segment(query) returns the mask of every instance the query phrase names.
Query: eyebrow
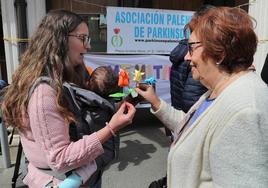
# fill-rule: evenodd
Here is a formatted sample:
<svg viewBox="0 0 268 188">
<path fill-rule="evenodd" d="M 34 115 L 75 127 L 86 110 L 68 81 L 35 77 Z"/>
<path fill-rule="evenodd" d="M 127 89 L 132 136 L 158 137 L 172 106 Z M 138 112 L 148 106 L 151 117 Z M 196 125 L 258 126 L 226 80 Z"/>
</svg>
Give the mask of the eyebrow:
<svg viewBox="0 0 268 188">
<path fill-rule="evenodd" d="M 78 34 L 76 35 L 85 36 L 89 36 L 89 34 Z"/>
</svg>

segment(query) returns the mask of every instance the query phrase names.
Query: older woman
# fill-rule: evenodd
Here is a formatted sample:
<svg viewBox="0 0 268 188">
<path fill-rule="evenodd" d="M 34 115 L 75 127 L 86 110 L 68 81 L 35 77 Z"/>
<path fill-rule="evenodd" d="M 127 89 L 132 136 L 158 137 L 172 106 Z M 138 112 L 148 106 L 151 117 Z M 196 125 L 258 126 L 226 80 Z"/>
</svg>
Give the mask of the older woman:
<svg viewBox="0 0 268 188">
<path fill-rule="evenodd" d="M 263 188 L 268 187 L 268 105 L 268 88 L 256 73 L 248 69 L 252 64 L 257 44 L 257 38 L 253 30 L 252 18 L 242 9 L 221 7 L 210 9 L 207 13 L 190 25 L 191 31 L 188 46 L 188 52 L 185 59 L 191 62 L 193 78 L 199 81 L 209 89 L 190 110 L 184 119 L 180 120 L 179 111 L 173 108 L 162 100 L 158 98 L 151 87 L 144 90 L 138 89 L 136 91 L 152 104 L 152 111 L 167 127 L 175 132 L 175 140 L 171 147 L 168 159 L 167 183 L 169 188 L 220 187 L 236 188 L 241 187 L 254 187 Z"/>
</svg>

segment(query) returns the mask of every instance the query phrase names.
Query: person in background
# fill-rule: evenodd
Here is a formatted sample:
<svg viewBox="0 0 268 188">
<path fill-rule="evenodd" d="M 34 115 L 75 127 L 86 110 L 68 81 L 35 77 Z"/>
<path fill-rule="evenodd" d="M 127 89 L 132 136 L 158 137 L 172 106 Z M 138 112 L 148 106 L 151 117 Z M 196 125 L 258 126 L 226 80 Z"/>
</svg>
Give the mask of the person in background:
<svg viewBox="0 0 268 188">
<path fill-rule="evenodd" d="M 179 43 L 171 52 L 169 58 L 172 64 L 170 71 L 170 84 L 171 104 L 173 107 L 184 112 L 184 113 L 179 114 L 183 117 L 189 110 L 192 106 L 200 97 L 202 95 L 207 91 L 207 88 L 202 85 L 199 81 L 192 78 L 191 67 L 189 62 L 184 59 L 184 58 L 188 51 L 187 42 L 188 44 L 188 39 L 182 39 Z M 194 14 L 191 19 L 190 23 L 186 24 L 184 33 L 186 37 L 188 33 L 187 29 L 189 24 L 193 23 L 198 17 L 203 15 L 209 8 L 213 8 L 215 6 L 208 5 L 204 5 L 199 8 Z M 163 186 L 167 184 L 166 180 L 166 176 L 158 180 L 154 181 L 150 184 L 149 188 L 153 187 L 157 184 Z M 165 131 L 166 135 L 170 138 L 171 144 L 174 139 L 174 133 L 165 126 Z"/>
<path fill-rule="evenodd" d="M 69 131 L 70 125 L 79 122 L 69 108 L 64 92 L 63 85 L 64 82 L 73 83 L 79 86 L 84 87 L 83 83 L 86 81 L 81 79 L 81 66 L 84 66 L 83 61 L 83 54 L 87 52 L 90 48 L 90 44 L 89 29 L 87 23 L 78 15 L 72 12 L 64 10 L 52 10 L 42 20 L 36 31 L 31 38 L 28 46 L 22 57 L 18 68 L 13 75 L 12 83 L 7 87 L 1 107 L 3 118 L 7 125 L 11 125 L 18 128 L 23 148 L 25 155 L 29 161 L 28 172 L 23 182 L 31 188 L 57 185 L 62 180 L 67 176 L 56 176 L 52 173 L 56 173 L 64 175 L 74 169 L 78 169 L 72 174 L 84 184 L 96 169 L 95 159 L 104 152 L 102 144 L 115 134 L 118 130 L 131 123 L 135 112 L 134 106 L 126 102 L 122 104 L 118 110 L 112 117 L 105 127 L 94 133 L 87 135 L 76 141 L 71 141 Z M 51 83 L 38 83 L 29 97 L 29 92 L 40 77 L 46 77 L 50 79 Z"/>
<path fill-rule="evenodd" d="M 192 106 L 200 97 L 203 94 L 207 91 L 207 88 L 202 85 L 199 81 L 192 78 L 191 67 L 189 62 L 183 59 L 187 53 L 188 49 L 187 45 L 188 39 L 182 39 L 179 43 L 171 52 L 169 58 L 172 64 L 170 72 L 170 84 L 171 104 L 175 109 L 181 110 L 186 114 Z M 200 7 L 193 15 L 190 23 L 186 24 L 185 29 L 185 36 L 187 36 L 189 30 L 187 30 L 189 24 L 193 23 L 209 9 L 215 7 L 207 4 Z M 171 136 L 171 141 L 173 141 L 173 136 L 170 130 L 166 129 L 167 135 Z"/>
<path fill-rule="evenodd" d="M 190 62 L 185 61 L 184 58 L 188 51 L 187 45 L 186 45 L 188 40 L 186 39 L 185 39 L 180 42 L 177 47 L 173 49 L 170 55 L 170 60 L 172 63 L 170 75 L 170 87 L 171 101 L 171 105 L 175 108 L 179 110 L 181 110 L 185 113 L 189 112 L 188 111 L 194 103 L 198 100 L 200 96 L 206 92 L 207 90 L 199 81 L 192 78 L 191 67 L 189 63 Z"/>
<path fill-rule="evenodd" d="M 268 54 L 267 54 L 263 67 L 261 73 L 261 77 L 266 84 L 268 85 Z"/>
<path fill-rule="evenodd" d="M 3 94 L 3 89 L 8 85 L 6 81 L 4 80 L 0 80 L 0 102 L 2 102 Z"/>
<path fill-rule="evenodd" d="M 181 120 L 180 111 L 174 108 L 159 98 L 151 87 L 135 90 L 152 104 L 151 112 L 165 124 L 170 129 L 174 131 L 175 137 L 169 152 L 167 167 L 167 187 L 174 188 L 223 187 L 234 188 L 241 187 L 255 187 L 264 188 L 268 187 L 268 168 L 267 164 L 268 148 L 268 87 L 255 72 L 249 69 L 252 64 L 257 45 L 257 37 L 254 31 L 253 20 L 244 10 L 237 8 L 220 7 L 210 9 L 190 26 L 191 34 L 188 43 L 188 52 L 184 59 L 190 61 L 193 78 L 200 81 L 208 90 L 193 106 Z"/>
<path fill-rule="evenodd" d="M 207 90 L 199 81 L 192 78 L 191 68 L 190 63 L 186 60 L 184 58 L 188 51 L 187 43 L 189 39 L 182 39 L 179 43 L 171 52 L 169 58 L 172 64 L 170 72 L 170 84 L 171 104 L 175 109 L 181 110 L 185 113 L 187 113 L 193 104 L 199 99 L 201 95 L 205 93 Z M 194 22 L 208 10 L 215 7 L 211 5 L 202 5 L 194 14 L 192 18 L 190 23 L 186 24 L 185 29 L 185 36 L 187 36 L 187 31 L 188 25 Z"/>
<path fill-rule="evenodd" d="M 8 85 L 6 81 L 1 79 L 0 82 L 0 90 L 1 90 Z"/>
<path fill-rule="evenodd" d="M 7 82 L 1 79 L 0 82 L 0 103 L 2 103 L 3 96 L 2 93 L 3 91 L 2 90 L 8 85 Z M 2 116 L 0 112 L 0 123 L 2 123 Z M 10 133 L 10 132 L 8 129 L 7 132 L 8 136 Z M 1 144 L 0 147 L 0 154 L 2 154 L 1 148 Z"/>
</svg>

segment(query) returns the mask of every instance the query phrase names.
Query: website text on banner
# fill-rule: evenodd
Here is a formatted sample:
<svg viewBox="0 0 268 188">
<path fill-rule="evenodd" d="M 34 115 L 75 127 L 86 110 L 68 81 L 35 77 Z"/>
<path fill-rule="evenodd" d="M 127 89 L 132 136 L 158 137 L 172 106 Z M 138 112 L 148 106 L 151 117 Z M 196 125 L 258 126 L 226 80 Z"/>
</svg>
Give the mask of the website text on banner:
<svg viewBox="0 0 268 188">
<path fill-rule="evenodd" d="M 84 54 L 84 61 L 86 65 L 90 70 L 94 70 L 96 68 L 100 66 L 111 66 L 117 73 L 121 67 L 129 73 L 131 84 L 130 82 L 130 86 L 134 87 L 135 83 L 133 80 L 133 74 L 135 69 L 144 70 L 145 74 L 144 77 L 147 78 L 154 76 L 156 80 L 156 91 L 159 96 L 164 100 L 170 104 L 170 93 L 169 78 L 170 66 L 171 64 L 169 60 L 169 56 L 151 55 L 100 55 Z"/>
<path fill-rule="evenodd" d="M 172 49 L 178 44 L 178 41 L 184 38 L 184 34 L 183 29 L 185 25 L 189 22 L 193 13 L 192 11 L 181 11 L 153 9 L 136 8 L 116 7 L 107 7 L 107 53 L 142 54 L 169 54 Z"/>
</svg>

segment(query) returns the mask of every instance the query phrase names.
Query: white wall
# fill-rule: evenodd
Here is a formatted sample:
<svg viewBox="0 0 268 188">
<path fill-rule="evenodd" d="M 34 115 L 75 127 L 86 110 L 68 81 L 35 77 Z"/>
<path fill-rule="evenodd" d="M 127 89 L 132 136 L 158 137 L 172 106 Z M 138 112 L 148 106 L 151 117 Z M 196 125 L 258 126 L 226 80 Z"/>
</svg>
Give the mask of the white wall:
<svg viewBox="0 0 268 188">
<path fill-rule="evenodd" d="M 17 30 L 16 17 L 14 4 L 14 0 L 1 0 L 2 21 L 3 25 L 3 30 L 4 38 L 17 38 Z M 27 4 L 27 22 L 28 36 L 31 36 L 36 28 L 36 27 L 42 18 L 45 14 L 46 7 L 45 6 L 45 0 L 26 0 Z M 11 83 L 13 71 L 17 68 L 19 64 L 18 57 L 18 46 L 16 41 L 6 41 L 4 42 L 5 48 L 5 52 L 6 62 L 7 72 L 8 82 Z"/>
<path fill-rule="evenodd" d="M 28 36 L 31 37 L 33 33 L 36 29 L 36 28 L 44 16 L 45 16 L 46 12 L 46 5 L 45 0 L 27 0 L 27 18 Z"/>
<path fill-rule="evenodd" d="M 256 19 L 257 25 L 255 31 L 259 39 L 259 41 L 257 51 L 254 57 L 254 64 L 256 68 L 257 73 L 261 74 L 260 73 L 262 69 L 266 56 L 268 52 L 268 5 L 268 1 L 266 0 L 250 0 L 249 3 L 250 3 L 249 8 L 249 13 L 252 17 Z"/>
<path fill-rule="evenodd" d="M 7 38 L 16 37 L 17 35 L 16 19 L 15 14 L 14 2 L 9 0 L 1 0 L 1 8 L 2 16 L 3 30 L 4 38 Z M 8 81 L 10 84 L 12 74 L 14 71 L 15 67 L 17 67 L 19 62 L 18 61 L 18 52 L 17 43 L 15 42 L 10 42 L 5 40 L 4 43 L 5 50 L 6 64 Z"/>
<path fill-rule="evenodd" d="M 249 14 L 255 18 L 257 22 L 256 32 L 260 41 L 258 45 L 257 51 L 254 57 L 254 64 L 257 70 L 257 73 L 260 73 L 264 63 L 266 56 L 268 52 L 268 15 L 268 0 L 249 0 L 250 5 L 249 6 Z M 8 38 L 11 37 L 16 38 L 17 34 L 16 21 L 15 12 L 14 1 L 10 0 L 1 0 L 1 5 L 3 28 L 4 38 Z M 45 6 L 45 0 L 26 0 L 27 4 L 27 17 L 28 35 L 31 36 L 42 18 L 45 14 L 46 7 Z M 8 82 L 11 83 L 11 77 L 14 71 L 19 64 L 18 59 L 18 50 L 16 42 L 12 42 L 4 41 L 5 48 L 5 52 L 7 68 Z"/>
</svg>

